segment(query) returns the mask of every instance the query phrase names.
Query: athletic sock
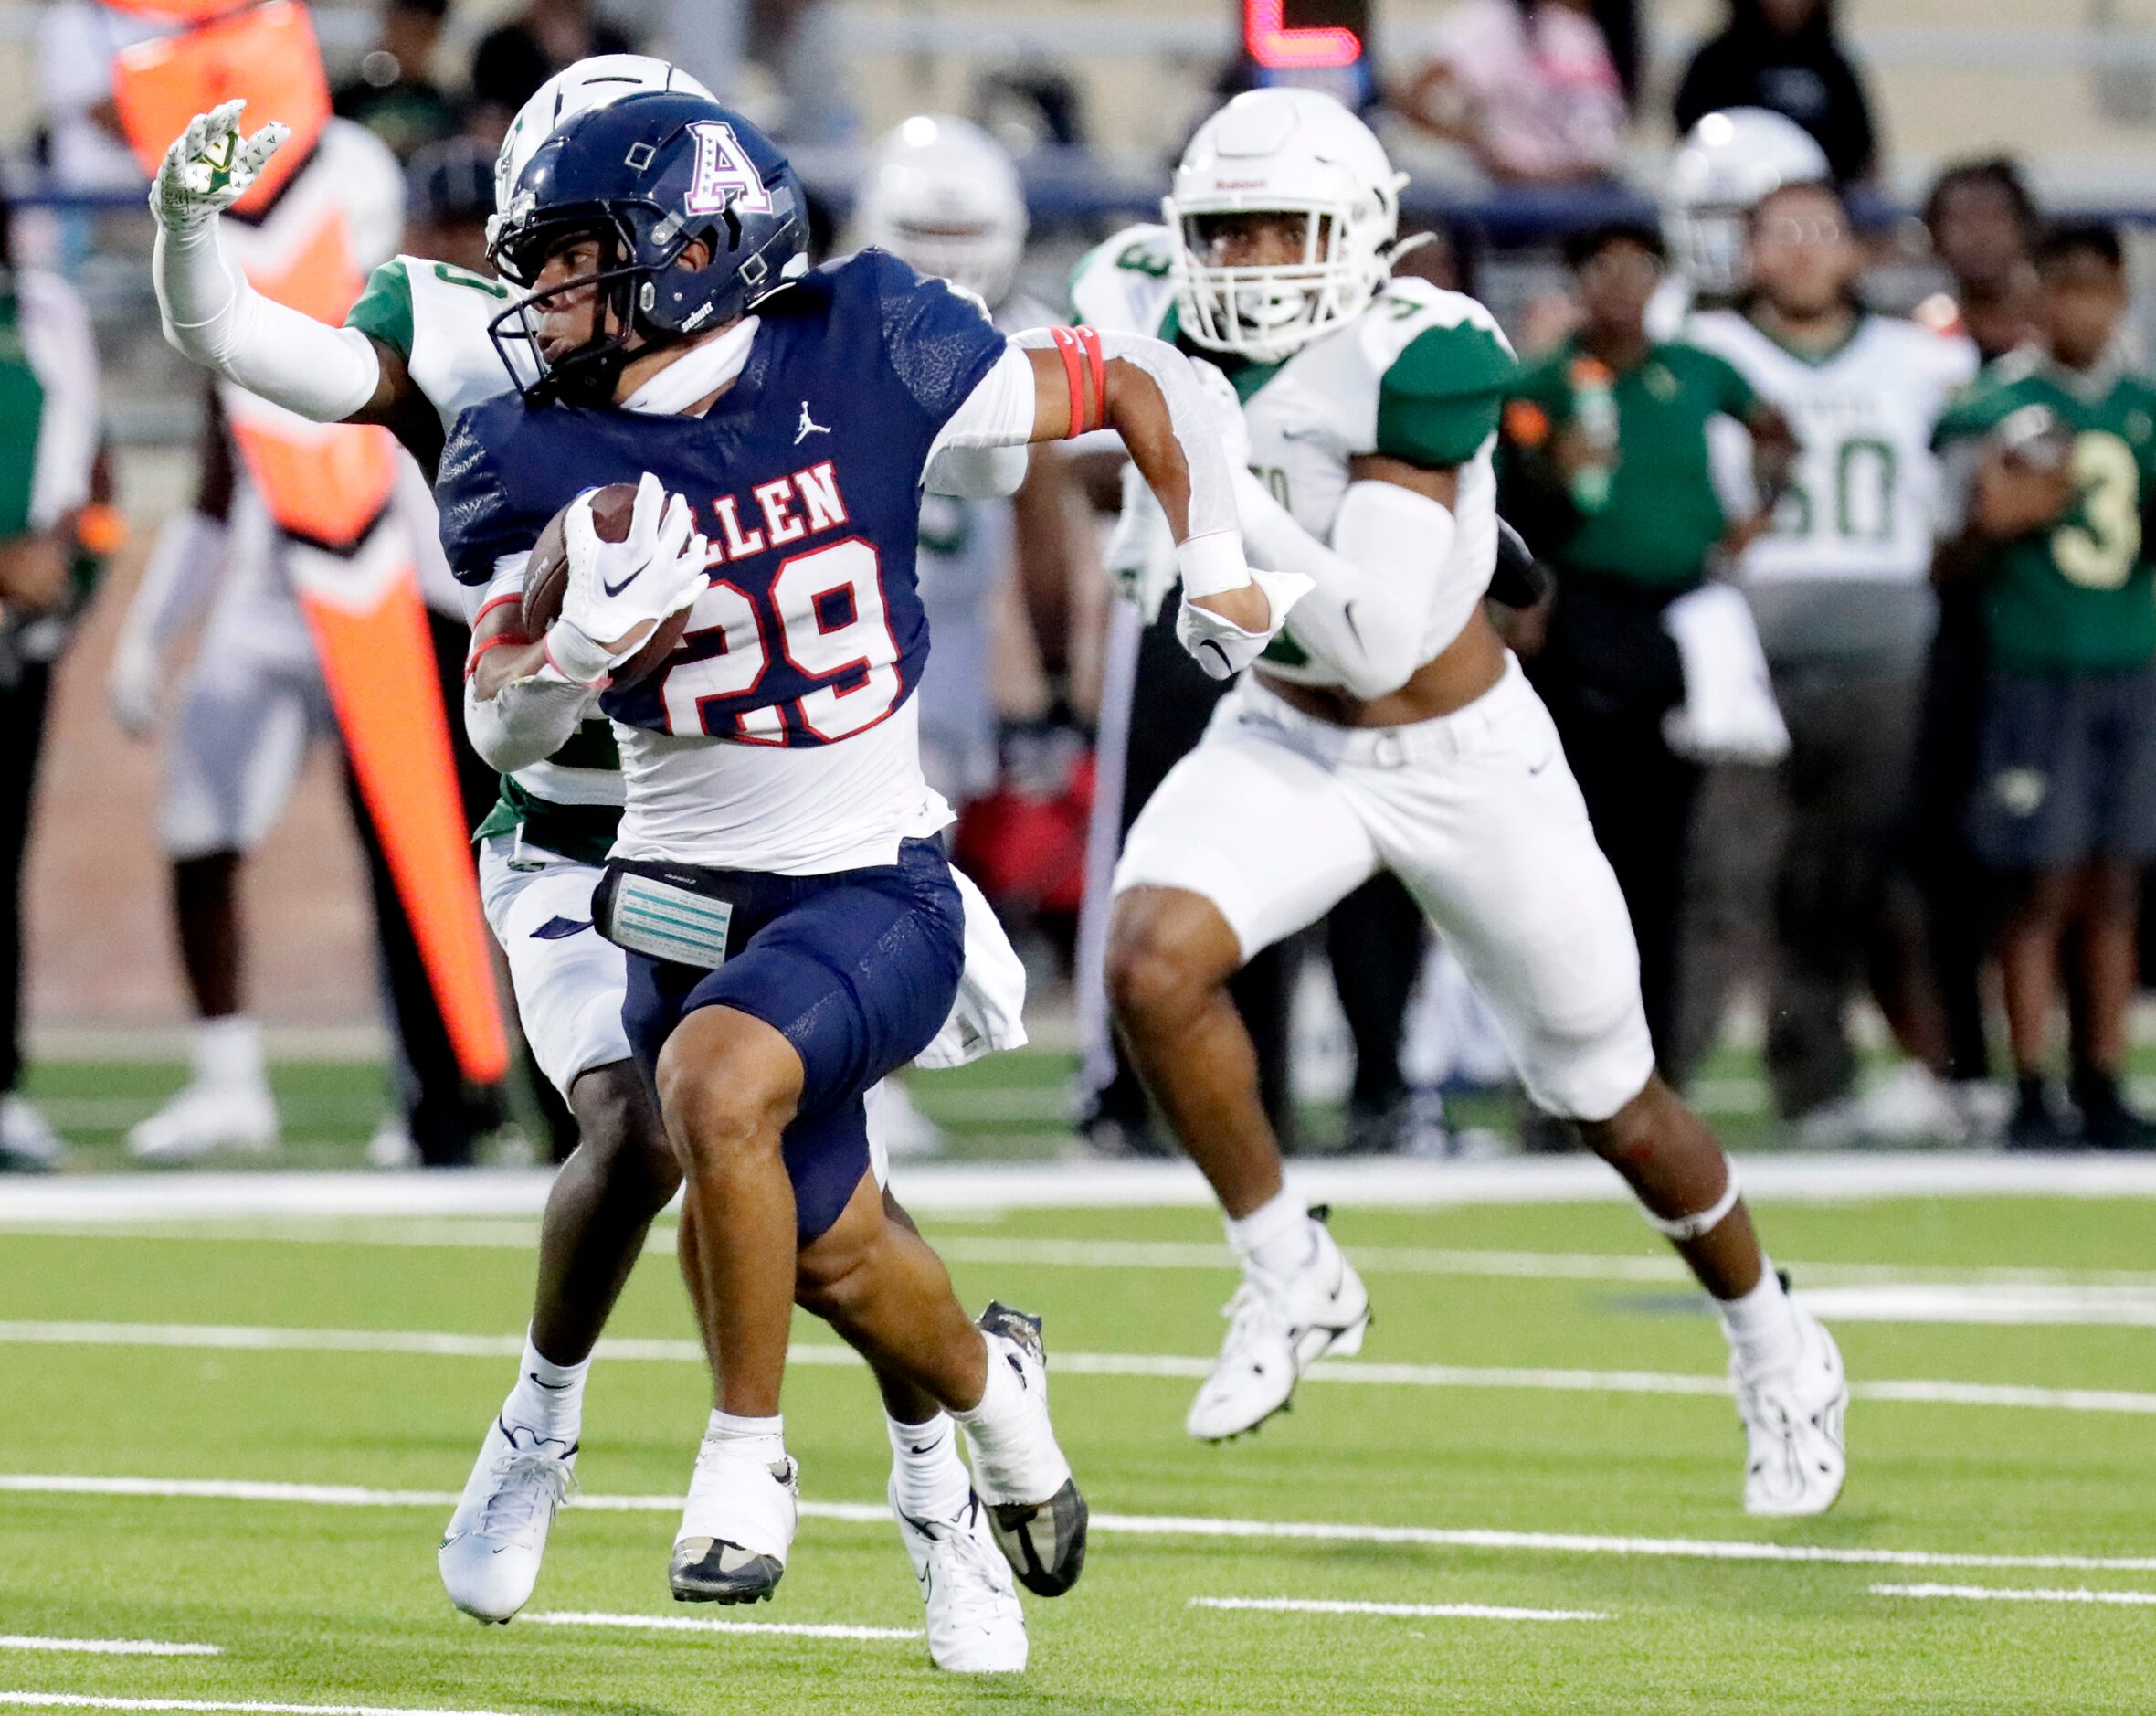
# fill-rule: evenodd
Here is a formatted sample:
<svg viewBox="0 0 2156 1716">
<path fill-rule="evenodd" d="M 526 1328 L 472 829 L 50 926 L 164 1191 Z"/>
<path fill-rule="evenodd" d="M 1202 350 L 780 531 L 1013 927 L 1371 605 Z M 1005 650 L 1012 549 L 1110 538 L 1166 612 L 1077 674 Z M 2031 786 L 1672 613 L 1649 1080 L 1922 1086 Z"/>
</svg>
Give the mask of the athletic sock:
<svg viewBox="0 0 2156 1716">
<path fill-rule="evenodd" d="M 958 1454 L 956 1429 L 950 1418 L 940 1412 L 925 1424 L 908 1425 L 886 1414 L 886 1426 L 893 1452 L 892 1495 L 900 1513 L 915 1520 L 951 1520 L 964 1512 L 971 1488 L 969 1475 Z"/>
<path fill-rule="evenodd" d="M 948 1414 L 968 1432 L 978 1485 L 986 1499 L 1042 1500 L 1053 1494 L 1071 1474 L 1055 1441 L 1043 1407 L 1038 1405 L 1013 1363 L 1009 1362 L 995 1340 L 984 1336 L 988 1350 L 984 1393 L 975 1407 Z"/>
<path fill-rule="evenodd" d="M 1226 1220 L 1228 1241 L 1240 1257 L 1274 1276 L 1287 1276 L 1309 1262 L 1318 1249 L 1316 1227 L 1305 1205 L 1284 1186 L 1282 1192 L 1245 1217 Z"/>
<path fill-rule="evenodd" d="M 704 1446 L 743 1455 L 772 1467 L 782 1467 L 787 1458 L 783 1437 L 783 1414 L 764 1417 L 739 1416 L 714 1410 L 711 1414 L 703 1438 Z"/>
<path fill-rule="evenodd" d="M 1740 1369 L 1749 1375 L 1790 1367 L 1797 1361 L 1802 1340 L 1793 1306 L 1771 1264 L 1764 1261 L 1761 1277 L 1754 1288 L 1736 1299 L 1717 1301 L 1723 1326 Z"/>
<path fill-rule="evenodd" d="M 590 1358 L 573 1365 L 558 1365 L 544 1358 L 528 1335 L 521 1359 L 519 1379 L 504 1404 L 502 1415 L 504 1425 L 529 1430 L 542 1440 L 575 1444 L 580 1435 L 581 1410 Z"/>
<path fill-rule="evenodd" d="M 259 1086 L 266 1083 L 259 1022 L 241 1013 L 200 1020 L 196 1026 L 193 1047 L 196 1075 L 201 1083 L 227 1089 Z"/>
</svg>

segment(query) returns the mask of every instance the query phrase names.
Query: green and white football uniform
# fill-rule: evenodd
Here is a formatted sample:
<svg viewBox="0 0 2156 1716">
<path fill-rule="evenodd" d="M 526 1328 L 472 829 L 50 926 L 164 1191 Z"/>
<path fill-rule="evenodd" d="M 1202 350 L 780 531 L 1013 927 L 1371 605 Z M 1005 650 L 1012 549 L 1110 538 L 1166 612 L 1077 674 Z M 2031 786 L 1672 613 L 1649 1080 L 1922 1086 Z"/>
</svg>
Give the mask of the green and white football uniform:
<svg viewBox="0 0 2156 1716">
<path fill-rule="evenodd" d="M 1892 655 L 1913 667 L 1930 634 L 1933 608 L 1928 584 L 1941 491 L 1932 434 L 1950 398 L 1976 375 L 1974 346 L 1898 318 L 1865 314 L 1839 349 L 1817 357 L 1792 351 L 1734 311 L 1714 311 L 1693 317 L 1687 338 L 1721 356 L 1790 420 L 1802 448 L 1792 481 L 1768 528 L 1747 550 L 1740 569 L 1770 655 Z"/>
<path fill-rule="evenodd" d="M 509 962 L 523 1029 L 541 1070 L 564 1095 L 582 1073 L 630 1056 L 619 1013 L 627 973 L 623 954 L 593 929 L 590 899 L 620 821 L 625 794 L 611 723 L 597 713 L 595 695 L 587 716 L 553 757 L 502 778 L 501 798 L 477 831 L 482 905 Z M 377 269 L 345 321 L 403 357 L 412 379 L 447 427 L 463 411 L 509 388 L 510 376 L 490 334 L 490 324 L 512 299 L 512 287 L 430 259 L 399 255 Z M 485 599 L 515 596 L 522 575 L 490 587 Z"/>
<path fill-rule="evenodd" d="M 1495 1013 L 1529 1093 L 1553 1113 L 1605 1119 L 1643 1089 L 1654 1065 L 1639 993 L 1637 952 L 1620 891 L 1591 831 L 1548 715 L 1514 663 L 1491 691 L 1454 715 L 1400 727 L 1348 728 L 1302 714 L 1264 684 L 1265 678 L 1337 686 L 1342 675 L 1306 645 L 1291 613 L 1284 634 L 1222 703 L 1200 745 L 1175 767 L 1131 829 L 1115 885 L 1184 888 L 1211 900 L 1235 932 L 1246 957 L 1312 923 L 1382 867 L 1407 884 Z M 1484 306 L 1416 280 L 1392 281 L 1363 311 L 1274 365 L 1224 365 L 1242 401 L 1253 471 L 1309 535 L 1328 542 L 1359 454 L 1457 471 L 1456 535 L 1431 577 L 1418 662 L 1434 659 L 1459 636 L 1485 598 L 1496 553 L 1495 445 L 1501 404 L 1517 372 L 1511 350 Z M 1116 236 L 1082 262 L 1072 294 L 1081 320 L 1173 338 L 1177 333 L 1167 229 L 1139 227 Z"/>
</svg>

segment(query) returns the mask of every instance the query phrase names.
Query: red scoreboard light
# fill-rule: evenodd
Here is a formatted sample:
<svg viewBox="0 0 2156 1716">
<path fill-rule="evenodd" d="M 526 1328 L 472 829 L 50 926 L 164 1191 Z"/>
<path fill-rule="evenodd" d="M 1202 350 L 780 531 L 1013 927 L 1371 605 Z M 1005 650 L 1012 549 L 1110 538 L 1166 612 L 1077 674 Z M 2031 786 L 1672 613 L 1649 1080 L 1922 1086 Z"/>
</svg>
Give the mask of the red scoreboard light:
<svg viewBox="0 0 2156 1716">
<path fill-rule="evenodd" d="M 1365 56 L 1369 10 L 1367 0 L 1242 0 L 1243 39 L 1248 58 L 1263 71 L 1281 72 L 1343 69 L 1358 66 Z"/>
</svg>

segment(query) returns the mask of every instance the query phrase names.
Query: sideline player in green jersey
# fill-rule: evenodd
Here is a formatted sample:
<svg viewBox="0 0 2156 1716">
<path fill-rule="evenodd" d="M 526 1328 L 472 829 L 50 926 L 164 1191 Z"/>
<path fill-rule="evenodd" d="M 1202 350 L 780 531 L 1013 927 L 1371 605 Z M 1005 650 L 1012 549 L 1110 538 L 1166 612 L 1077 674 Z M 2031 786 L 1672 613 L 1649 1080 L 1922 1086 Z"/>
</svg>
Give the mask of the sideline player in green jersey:
<svg viewBox="0 0 2156 1716">
<path fill-rule="evenodd" d="M 2145 525 L 2156 483 L 2156 383 L 2124 369 L 2117 346 L 2130 296 L 2119 237 L 2099 224 L 2056 228 L 2038 249 L 2043 342 L 1998 360 L 1940 422 L 1937 438 L 1964 504 L 1959 530 L 1941 546 L 1938 576 L 1982 579 L 1991 673 L 1970 831 L 1979 853 L 2000 878 L 2003 897 L 1997 945 L 2019 1091 L 2008 1143 L 2025 1149 L 2073 1144 L 2075 1128 L 2055 1106 L 2044 1069 L 2063 950 L 2071 944 L 2082 1004 L 2075 1020 L 2071 1089 L 2082 1142 L 2102 1148 L 2156 1148 L 2156 1128 L 2126 1107 L 2119 1091 L 2130 1006 L 2137 986 L 2138 880 L 2156 849 L 2156 588 Z"/>
</svg>

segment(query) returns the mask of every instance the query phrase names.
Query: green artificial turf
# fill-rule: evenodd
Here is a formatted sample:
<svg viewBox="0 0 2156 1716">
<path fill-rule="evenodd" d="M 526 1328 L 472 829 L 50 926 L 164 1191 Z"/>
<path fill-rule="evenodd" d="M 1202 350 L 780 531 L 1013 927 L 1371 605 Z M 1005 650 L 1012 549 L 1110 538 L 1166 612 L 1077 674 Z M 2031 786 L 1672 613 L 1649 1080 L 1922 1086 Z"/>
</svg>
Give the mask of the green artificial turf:
<svg viewBox="0 0 2156 1716">
<path fill-rule="evenodd" d="M 0 1693 L 519 1712 L 1070 1711 L 2144 1712 L 2156 1708 L 2156 1607 L 1922 1601 L 1874 1594 L 1881 1583 L 2156 1591 L 2156 1570 L 1918 1569 L 1534 1547 L 1285 1540 L 1101 1526 L 1080 1588 L 1058 1603 L 1028 1600 L 1033 1665 L 1021 1679 L 969 1684 L 935 1674 L 920 1642 L 518 1624 L 483 1630 L 449 1610 L 431 1563 L 447 1506 L 0 1492 L 0 1635 L 214 1643 L 222 1656 L 171 1658 L 0 1650 Z M 1850 1414 L 1853 1478 L 1838 1509 L 1822 1521 L 1753 1523 L 1737 1507 L 1741 1441 L 1726 1398 L 1612 1391 L 1307 1381 L 1291 1413 L 1221 1449 L 1190 1444 L 1179 1428 L 1192 1381 L 1066 1371 L 1054 1381 L 1059 1433 L 1099 1514 L 1399 1526 L 1966 1554 L 2141 1557 L 2156 1554 L 2155 1416 L 1859 1399 Z M 284 1223 L 265 1235 L 0 1232 L 0 1473 L 327 1484 L 379 1491 L 455 1491 L 514 1369 L 506 1356 L 93 1344 L 99 1324 L 516 1336 L 529 1309 L 528 1223 L 372 1222 L 365 1229 Z M 1678 1278 L 1596 1278 L 1593 1260 L 1656 1259 L 1656 1241 L 1615 1205 L 1339 1213 L 1336 1229 L 1367 1270 L 1378 1312 L 1364 1361 L 1714 1376 L 1723 1342 Z M 609 1333 L 672 1344 L 594 1365 L 579 1474 L 589 1496 L 656 1498 L 642 1510 L 570 1509 L 558 1522 L 534 1611 L 743 1618 L 668 1601 L 665 1556 L 707 1399 L 670 1257 L 639 1267 Z M 969 1304 L 999 1296 L 1046 1316 L 1050 1356 L 1210 1355 L 1233 1276 L 1198 1255 L 1127 1248 L 1218 1244 L 1218 1222 L 1203 1211 L 1045 1211 L 927 1223 Z M 1825 1281 L 1865 1264 L 1929 1281 L 2019 1267 L 2079 1276 L 2156 1268 L 2156 1203 L 1971 1199 L 1761 1208 L 1777 1257 Z M 1970 1327 L 1852 1322 L 1839 1331 L 1853 1376 L 2118 1390 L 2156 1389 L 2156 1330 L 2137 1327 Z M 888 1523 L 808 1518 L 767 1622 L 918 1627 L 919 1598 Z M 888 1456 L 867 1374 L 843 1361 L 797 1364 L 787 1382 L 787 1434 L 809 1502 L 878 1503 Z M 1225 1597 L 1498 1605 L 1608 1615 L 1569 1622 L 1214 1611 L 1191 1600 Z M 1463 1252 L 1530 1254 L 1516 1277 L 1474 1273 Z M 804 1322 L 796 1339 L 828 1357 L 829 1333 Z"/>
</svg>

